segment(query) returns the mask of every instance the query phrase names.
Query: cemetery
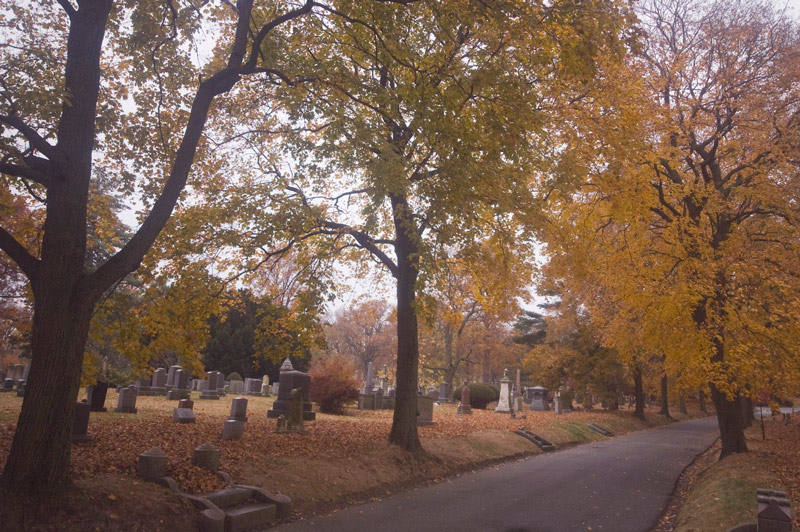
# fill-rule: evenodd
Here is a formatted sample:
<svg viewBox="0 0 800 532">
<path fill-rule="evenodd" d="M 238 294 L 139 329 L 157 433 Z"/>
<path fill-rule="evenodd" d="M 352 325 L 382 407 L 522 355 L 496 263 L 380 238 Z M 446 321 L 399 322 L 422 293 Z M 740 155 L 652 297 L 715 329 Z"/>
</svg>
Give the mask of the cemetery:
<svg viewBox="0 0 800 532">
<path fill-rule="evenodd" d="M 164 396 L 137 396 L 134 406 L 119 410 L 119 395 L 111 388 L 105 400 L 104 411 L 89 411 L 90 402 L 86 402 L 83 435 L 76 437 L 72 452 L 72 469 L 76 483 L 101 502 L 98 511 L 117 518 L 120 531 L 125 524 L 144 517 L 130 504 L 121 502 L 134 495 L 164 507 L 175 504 L 188 523 L 169 530 L 197 530 L 197 497 L 231 488 L 217 471 L 223 471 L 237 485 L 250 486 L 290 498 L 294 517 L 373 497 L 376 489 L 383 495 L 414 483 L 423 482 L 509 459 L 607 438 L 589 427 L 595 424 L 620 435 L 667 422 L 652 405 L 644 423 L 627 411 L 612 412 L 599 409 L 558 415 L 551 411 L 525 409 L 524 416 L 495 412 L 494 402 L 487 408 L 472 408 L 469 415 L 462 412 L 460 402 L 434 402 L 432 398 L 420 396 L 430 405 L 430 413 L 419 423 L 421 439 L 432 459 L 411 460 L 386 442 L 391 423 L 392 410 L 359 409 L 357 402 L 351 403 L 340 417 L 316 412 L 313 418 L 303 422 L 303 430 L 276 431 L 281 420 L 268 414 L 282 407 L 275 396 L 222 397 L 213 401 L 198 400 L 203 392 L 193 391 L 190 400 L 170 401 Z M 14 394 L 1 394 L 0 399 L 0 459 L 5 459 L 21 400 Z M 180 491 L 195 498 L 195 506 L 181 505 L 178 496 L 156 483 L 145 482 L 145 476 L 164 475 L 165 470 Z M 159 464 L 139 473 L 142 454 Z M 299 420 L 305 418 L 303 395 L 298 388 Z M 692 416 L 702 415 L 693 404 L 689 407 Z M 134 388 L 121 388 L 120 396 Z M 92 519 L 91 511 L 83 518 Z"/>
</svg>

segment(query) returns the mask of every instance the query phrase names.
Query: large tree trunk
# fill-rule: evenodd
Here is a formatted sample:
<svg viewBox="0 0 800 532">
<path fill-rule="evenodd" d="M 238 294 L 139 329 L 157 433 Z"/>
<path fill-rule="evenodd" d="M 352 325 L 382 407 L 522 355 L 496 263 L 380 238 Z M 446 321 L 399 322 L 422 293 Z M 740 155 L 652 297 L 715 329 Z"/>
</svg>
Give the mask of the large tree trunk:
<svg viewBox="0 0 800 532">
<path fill-rule="evenodd" d="M 636 366 L 633 371 L 635 398 L 635 410 L 634 415 L 640 419 L 645 420 L 645 403 L 646 399 L 643 386 L 643 380 L 640 366 Z"/>
<path fill-rule="evenodd" d="M 748 428 L 752 425 L 755 420 L 754 410 L 754 406 L 751 397 L 748 395 L 741 395 L 741 403 L 743 423 L 743 427 Z"/>
<path fill-rule="evenodd" d="M 417 427 L 417 397 L 419 356 L 418 339 L 418 327 L 415 303 L 415 285 L 418 273 L 418 259 L 419 241 L 408 204 L 403 197 L 392 196 L 392 203 L 396 233 L 395 247 L 397 258 L 396 278 L 397 282 L 397 336 L 398 340 L 396 401 L 389 441 L 412 453 L 422 452 Z"/>
<path fill-rule="evenodd" d="M 721 447 L 720 459 L 724 458 L 732 454 L 747 452 L 748 450 L 745 438 L 743 432 L 744 428 L 740 401 L 738 393 L 734 398 L 730 399 L 723 393 L 712 383 L 711 386 L 711 394 L 714 405 L 717 412 L 717 417 L 720 430 L 722 449 Z"/>
<path fill-rule="evenodd" d="M 2 477 L 3 485 L 19 493 L 33 493 L 46 494 L 60 489 L 69 483 L 70 453 L 75 403 L 79 390 L 83 356 L 91 314 L 91 305 L 64 301 L 60 306 L 51 300 L 47 305 L 39 304 L 35 306 L 33 325 L 33 348 L 31 368 L 25 387 L 25 395 L 13 442 Z"/>
<path fill-rule="evenodd" d="M 706 400 L 706 396 L 705 391 L 701 389 L 698 394 L 699 400 L 699 407 L 702 413 L 707 413 Z"/>
<path fill-rule="evenodd" d="M 665 373 L 661 378 L 661 403 L 660 414 L 670 419 L 672 419 L 669 412 L 668 393 L 668 378 Z"/>
<path fill-rule="evenodd" d="M 57 147 L 52 150 L 43 144 L 39 147 L 50 160 L 47 205 L 40 260 L 26 272 L 30 280 L 34 298 L 31 369 L 25 387 L 25 395 L 13 442 L 1 479 L 3 486 L 16 493 L 47 493 L 61 489 L 69 482 L 70 449 L 73 419 L 92 307 L 96 297 L 87 289 L 84 268 L 86 245 L 86 215 L 95 133 L 95 120 L 100 82 L 99 60 L 107 21 L 112 2 L 106 0 L 83 4 L 71 14 L 65 71 L 66 89 L 71 98 L 62 105 Z"/>
</svg>

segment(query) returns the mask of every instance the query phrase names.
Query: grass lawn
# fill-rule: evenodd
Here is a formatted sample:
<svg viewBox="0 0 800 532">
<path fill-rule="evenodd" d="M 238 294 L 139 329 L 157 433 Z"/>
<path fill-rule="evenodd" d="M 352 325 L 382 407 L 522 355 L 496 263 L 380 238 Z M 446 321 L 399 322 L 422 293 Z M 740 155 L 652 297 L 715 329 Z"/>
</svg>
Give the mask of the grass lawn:
<svg viewBox="0 0 800 532">
<path fill-rule="evenodd" d="M 776 489 L 787 492 L 791 502 L 794 529 L 800 529 L 800 426 L 796 418 L 791 425 L 783 425 L 780 416 L 765 420 L 764 426 L 766 439 L 762 439 L 761 425 L 758 419 L 746 433 L 749 452 L 730 456 L 721 461 L 716 461 L 694 482 L 676 521 L 674 532 L 723 532 L 738 524 L 756 521 L 756 488 Z"/>
</svg>

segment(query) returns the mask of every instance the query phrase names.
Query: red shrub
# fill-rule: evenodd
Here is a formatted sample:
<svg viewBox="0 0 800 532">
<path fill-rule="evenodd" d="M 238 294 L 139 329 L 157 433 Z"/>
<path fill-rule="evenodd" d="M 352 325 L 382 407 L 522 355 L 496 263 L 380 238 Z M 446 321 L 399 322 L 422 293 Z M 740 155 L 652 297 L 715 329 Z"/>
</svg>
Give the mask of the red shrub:
<svg viewBox="0 0 800 532">
<path fill-rule="evenodd" d="M 358 392 L 359 383 L 353 376 L 355 371 L 352 362 L 345 357 L 337 355 L 314 361 L 309 371 L 311 379 L 310 399 L 318 404 L 321 412 L 333 414 L 341 414 L 345 404 L 358 399 L 359 391 Z"/>
</svg>

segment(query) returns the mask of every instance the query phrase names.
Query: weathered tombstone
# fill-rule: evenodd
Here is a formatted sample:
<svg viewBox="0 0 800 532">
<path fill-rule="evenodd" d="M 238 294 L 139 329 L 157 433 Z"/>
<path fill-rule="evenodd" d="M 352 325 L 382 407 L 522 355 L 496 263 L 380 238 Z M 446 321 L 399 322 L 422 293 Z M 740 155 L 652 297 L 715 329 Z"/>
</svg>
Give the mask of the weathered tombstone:
<svg viewBox="0 0 800 532">
<path fill-rule="evenodd" d="M 287 425 L 286 429 L 288 432 L 301 433 L 305 433 L 304 422 L 304 390 L 300 388 L 294 388 L 290 393 L 290 399 L 289 414 L 287 420 Z"/>
<path fill-rule="evenodd" d="M 229 440 L 238 440 L 242 438 L 244 430 L 244 422 L 236 420 L 226 420 L 223 425 L 222 440 L 228 441 Z"/>
<path fill-rule="evenodd" d="M 262 379 L 250 378 L 246 378 L 244 381 L 244 393 L 257 396 L 261 395 L 261 392 L 263 383 Z"/>
<path fill-rule="evenodd" d="M 508 371 L 507 367 L 504 371 L 504 375 L 501 381 L 501 386 L 500 395 L 497 406 L 494 411 L 496 413 L 511 413 L 510 400 L 510 380 L 508 376 Z"/>
<path fill-rule="evenodd" d="M 425 396 L 417 396 L 417 426 L 427 425 L 431 425 L 435 423 L 433 420 L 433 398 Z"/>
<path fill-rule="evenodd" d="M 383 398 L 384 400 L 383 391 L 381 388 L 377 388 L 374 395 L 374 409 L 377 410 L 383 409 Z"/>
<path fill-rule="evenodd" d="M 120 389 L 117 405 L 114 412 L 125 413 L 137 413 L 136 402 L 138 393 L 136 388 L 130 387 Z"/>
<path fill-rule="evenodd" d="M 21 364 L 15 364 L 14 367 L 14 378 L 17 382 L 26 380 L 25 379 L 25 368 L 26 367 Z"/>
<path fill-rule="evenodd" d="M 289 402 L 291 391 L 296 388 L 302 389 L 304 398 L 303 411 L 304 420 L 309 421 L 314 420 L 316 414 L 311 410 L 312 406 L 310 400 L 310 376 L 302 372 L 291 370 L 287 370 L 280 373 L 280 385 L 278 389 L 278 398 L 273 404 L 273 408 L 267 411 L 267 418 L 276 418 L 282 414 L 288 416 L 289 410 Z"/>
<path fill-rule="evenodd" d="M 262 396 L 269 396 L 270 394 L 269 376 L 265 374 L 262 378 L 261 391 Z"/>
<path fill-rule="evenodd" d="M 156 481 L 165 476 L 167 469 L 167 458 L 165 454 L 161 449 L 155 447 L 139 455 L 136 467 L 137 474 L 143 479 L 147 481 Z"/>
<path fill-rule="evenodd" d="M 175 378 L 175 387 L 182 390 L 190 390 L 191 376 L 188 371 L 182 370 L 177 370 Z"/>
<path fill-rule="evenodd" d="M 289 357 L 287 357 L 282 364 L 279 370 L 281 372 L 289 371 L 293 371 L 294 369 Z"/>
<path fill-rule="evenodd" d="M 92 441 L 92 437 L 88 435 L 88 426 L 90 414 L 90 405 L 86 402 L 76 402 L 75 416 L 73 424 L 72 439 L 73 443 L 86 443 Z"/>
<path fill-rule="evenodd" d="M 163 388 L 167 385 L 168 379 L 167 370 L 164 368 L 158 368 L 154 371 L 151 382 L 151 387 L 156 388 Z"/>
<path fill-rule="evenodd" d="M 220 395 L 225 395 L 224 389 L 225 385 L 225 377 L 223 373 L 218 371 L 214 371 L 213 373 L 215 377 L 216 381 L 216 389 Z"/>
<path fill-rule="evenodd" d="M 191 394 L 189 387 L 190 383 L 190 377 L 189 373 L 181 369 L 175 371 L 172 388 L 167 393 L 167 400 L 176 400 L 189 399 Z"/>
<path fill-rule="evenodd" d="M 192 463 L 195 465 L 211 471 L 216 471 L 219 465 L 220 449 L 208 442 L 206 442 L 194 449 L 193 454 Z"/>
<path fill-rule="evenodd" d="M 108 408 L 104 407 L 108 388 L 108 383 L 99 381 L 94 385 L 87 386 L 87 401 L 90 406 L 90 410 L 93 412 L 106 412 Z"/>
<path fill-rule="evenodd" d="M 245 387 L 245 382 L 237 380 L 232 380 L 234 381 L 230 381 L 229 388 L 229 393 L 239 395 L 244 393 Z M 247 380 L 252 380 L 251 378 Z"/>
<path fill-rule="evenodd" d="M 553 401 L 554 413 L 557 415 L 561 415 L 563 412 L 561 396 L 560 392 L 556 392 L 554 395 Z"/>
<path fill-rule="evenodd" d="M 200 379 L 192 379 L 192 383 L 191 390 L 194 391 L 199 391 L 199 383 L 203 381 Z"/>
<path fill-rule="evenodd" d="M 358 410 L 375 410 L 375 394 L 368 394 L 360 393 L 358 401 Z"/>
<path fill-rule="evenodd" d="M 183 368 L 179 365 L 173 365 L 169 368 L 166 380 L 163 386 L 166 386 L 169 390 L 177 386 L 176 377 L 176 373 Z"/>
<path fill-rule="evenodd" d="M 279 395 L 279 382 L 276 382 L 272 384 L 272 389 L 271 391 L 272 395 Z"/>
<path fill-rule="evenodd" d="M 548 390 L 541 386 L 534 386 L 533 389 L 533 398 L 530 404 L 530 410 L 535 411 L 549 411 L 549 406 L 548 402 L 547 395 Z"/>
<path fill-rule="evenodd" d="M 178 404 L 178 408 L 187 408 L 191 410 L 193 409 L 193 405 L 194 403 L 192 400 L 188 399 L 181 399 Z"/>
<path fill-rule="evenodd" d="M 470 402 L 470 392 L 469 387 L 467 382 L 465 381 L 461 389 L 460 411 L 462 414 L 471 415 L 472 413 Z"/>
<path fill-rule="evenodd" d="M 207 372 L 207 378 L 205 381 L 205 388 L 201 391 L 200 399 L 207 400 L 218 400 L 220 397 L 217 387 L 217 379 L 216 372 Z"/>
<path fill-rule="evenodd" d="M 785 492 L 762 489 L 757 489 L 758 532 L 792 532 L 792 520 L 791 515 L 790 502 Z"/>
<path fill-rule="evenodd" d="M 236 397 L 238 398 L 233 398 L 231 406 L 231 411 L 229 419 L 234 420 L 245 422 L 247 421 L 247 416 L 246 414 L 248 401 L 246 398 Z"/>
<path fill-rule="evenodd" d="M 441 382 L 439 388 L 439 399 L 443 402 L 450 402 L 451 393 L 450 392 L 450 385 L 446 382 Z"/>
<path fill-rule="evenodd" d="M 521 396 L 521 395 L 523 391 L 521 383 L 521 370 L 517 368 L 516 375 L 516 396 Z"/>
<path fill-rule="evenodd" d="M 190 424 L 196 422 L 196 418 L 194 413 L 191 408 L 182 408 L 178 407 L 173 409 L 173 422 L 180 424 Z"/>
<path fill-rule="evenodd" d="M 373 365 L 371 360 L 368 364 L 366 373 L 365 377 L 364 386 L 362 390 L 364 394 L 370 394 L 373 392 L 374 382 L 374 378 Z"/>
<path fill-rule="evenodd" d="M 14 378 L 8 378 L 8 377 L 3 380 L 3 391 L 13 391 L 14 386 L 16 382 L 12 379 Z"/>
</svg>

